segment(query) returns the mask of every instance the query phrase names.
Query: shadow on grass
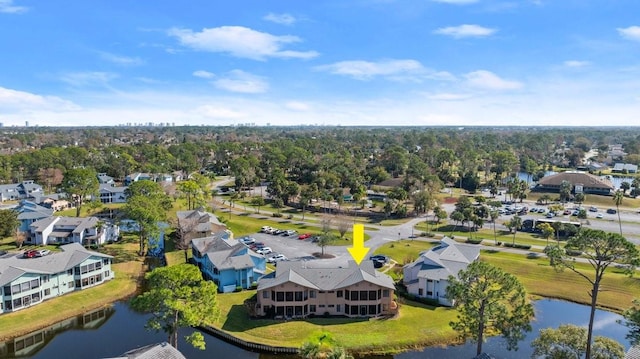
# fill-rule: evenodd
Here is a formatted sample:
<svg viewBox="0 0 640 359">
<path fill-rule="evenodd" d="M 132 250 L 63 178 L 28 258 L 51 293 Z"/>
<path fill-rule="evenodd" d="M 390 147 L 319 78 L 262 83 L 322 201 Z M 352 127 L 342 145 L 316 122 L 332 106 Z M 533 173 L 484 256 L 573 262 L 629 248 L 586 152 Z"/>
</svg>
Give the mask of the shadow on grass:
<svg viewBox="0 0 640 359">
<path fill-rule="evenodd" d="M 359 318 L 331 317 L 327 318 L 323 317 L 318 317 L 299 319 L 291 319 L 287 320 L 281 319 L 273 319 L 251 318 L 248 313 L 246 307 L 243 305 L 233 305 L 230 310 L 227 316 L 227 319 L 222 326 L 222 329 L 229 332 L 242 332 L 257 328 L 289 322 L 305 322 L 316 325 L 321 326 L 339 325 L 359 322 L 368 321 L 370 318 Z"/>
<path fill-rule="evenodd" d="M 133 261 L 137 260 L 140 257 L 136 253 L 126 249 L 122 248 L 105 246 L 100 248 L 100 252 L 107 254 L 114 257 L 114 263 L 119 263 Z"/>
</svg>

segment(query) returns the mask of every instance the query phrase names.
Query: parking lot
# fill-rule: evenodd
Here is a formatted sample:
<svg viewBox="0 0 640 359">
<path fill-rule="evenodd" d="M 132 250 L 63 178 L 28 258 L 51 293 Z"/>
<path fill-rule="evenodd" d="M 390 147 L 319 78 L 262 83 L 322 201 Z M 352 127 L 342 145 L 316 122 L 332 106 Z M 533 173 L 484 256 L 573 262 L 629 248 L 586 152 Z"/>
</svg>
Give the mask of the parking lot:
<svg viewBox="0 0 640 359">
<path fill-rule="evenodd" d="M 285 236 L 281 234 L 277 235 L 264 233 L 256 233 L 249 236 L 255 239 L 256 242 L 264 243 L 264 245 L 271 248 L 273 252 L 264 256 L 268 258 L 277 254 L 282 254 L 288 258 L 288 260 L 308 260 L 315 259 L 313 253 L 322 251 L 321 249 L 317 244 L 312 242 L 312 237 L 307 238 L 302 240 L 298 239 L 299 233 L 293 235 Z"/>
</svg>

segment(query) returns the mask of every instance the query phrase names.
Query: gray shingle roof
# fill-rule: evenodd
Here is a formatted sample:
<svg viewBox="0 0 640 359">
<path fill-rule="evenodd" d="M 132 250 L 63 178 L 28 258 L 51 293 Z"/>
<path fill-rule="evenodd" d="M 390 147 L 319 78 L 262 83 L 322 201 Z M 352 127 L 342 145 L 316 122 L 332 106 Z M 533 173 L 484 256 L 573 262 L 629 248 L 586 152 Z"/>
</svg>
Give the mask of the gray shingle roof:
<svg viewBox="0 0 640 359">
<path fill-rule="evenodd" d="M 262 257 L 249 250 L 242 244 L 233 240 L 230 233 L 225 230 L 214 234 L 213 236 L 193 239 L 192 244 L 201 255 L 206 255 L 211 263 L 219 270 L 253 268 L 254 264 L 251 257 Z"/>
<path fill-rule="evenodd" d="M 372 261 L 364 260 L 359 267 L 354 261 L 350 261 L 347 267 L 321 267 L 321 264 L 314 264 L 304 261 L 287 261 L 279 262 L 274 277 L 264 277 L 258 281 L 258 290 L 266 289 L 289 282 L 295 283 L 305 287 L 321 290 L 333 290 L 346 287 L 364 281 L 372 283 L 386 288 L 395 289 L 393 279 L 387 275 L 379 272 L 374 269 Z"/>
<path fill-rule="evenodd" d="M 112 256 L 92 251 L 87 250 L 81 245 L 76 243 L 59 246 L 62 252 L 58 253 L 53 253 L 44 257 L 34 258 L 24 258 L 19 254 L 6 258 L 0 258 L 0 286 L 4 285 L 27 273 L 53 274 L 62 272 L 72 268 L 81 263 L 92 256 L 107 258 L 113 258 Z"/>
<path fill-rule="evenodd" d="M 449 237 L 444 237 L 441 241 L 439 245 L 428 251 L 422 252 L 417 260 L 412 263 L 406 265 L 406 267 L 419 267 L 418 278 L 427 278 L 437 280 L 447 279 L 450 275 L 457 276 L 458 271 L 466 269 L 469 264 L 476 260 L 479 256 L 480 248 L 476 246 L 458 243 Z"/>
<path fill-rule="evenodd" d="M 186 357 L 176 349 L 170 345 L 166 341 L 161 343 L 153 344 L 131 350 L 125 353 L 120 357 L 114 358 L 110 359 L 186 359 Z"/>
<path fill-rule="evenodd" d="M 539 185 L 554 186 L 560 186 L 565 179 L 573 185 L 580 183 L 586 187 L 593 188 L 608 189 L 612 190 L 616 187 L 607 179 L 603 179 L 597 176 L 588 173 L 575 171 L 568 172 L 564 172 L 555 174 L 541 178 L 538 182 Z"/>
</svg>

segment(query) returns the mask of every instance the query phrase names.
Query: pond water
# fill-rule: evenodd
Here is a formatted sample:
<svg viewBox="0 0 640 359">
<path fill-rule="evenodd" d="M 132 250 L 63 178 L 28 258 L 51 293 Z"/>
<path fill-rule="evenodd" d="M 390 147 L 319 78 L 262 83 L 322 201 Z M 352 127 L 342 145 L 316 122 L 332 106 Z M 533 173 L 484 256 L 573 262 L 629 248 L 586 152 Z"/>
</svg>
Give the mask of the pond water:
<svg viewBox="0 0 640 359">
<path fill-rule="evenodd" d="M 149 332 L 144 329 L 146 316 L 132 311 L 125 303 L 117 303 L 111 308 L 95 311 L 65 321 L 48 328 L 8 342 L 0 343 L 0 358 L 102 358 L 115 357 L 131 349 L 167 340 L 166 336 L 162 333 Z M 499 337 L 490 338 L 484 345 L 484 351 L 499 359 L 526 358 L 531 356 L 530 341 L 537 337 L 539 329 L 558 326 L 567 323 L 586 326 L 590 309 L 586 306 L 562 301 L 544 299 L 535 302 L 536 319 L 532 324 L 533 330 L 520 345 L 520 350 L 516 352 L 507 351 L 503 342 Z M 179 349 L 188 359 L 211 358 L 223 358 L 292 359 L 296 356 L 277 356 L 255 353 L 238 348 L 214 337 L 205 334 L 207 349 L 203 351 L 192 348 L 182 340 L 179 344 Z M 391 356 L 371 356 L 360 359 L 370 359 L 465 358 L 473 358 L 475 354 L 475 344 L 469 344 L 444 348 L 428 348 Z M 610 337 L 620 342 L 628 349 L 630 345 L 625 338 L 628 329 L 617 322 L 622 317 L 614 313 L 599 310 L 596 315 L 595 334 Z M 187 335 L 189 330 L 181 330 L 181 336 Z"/>
</svg>

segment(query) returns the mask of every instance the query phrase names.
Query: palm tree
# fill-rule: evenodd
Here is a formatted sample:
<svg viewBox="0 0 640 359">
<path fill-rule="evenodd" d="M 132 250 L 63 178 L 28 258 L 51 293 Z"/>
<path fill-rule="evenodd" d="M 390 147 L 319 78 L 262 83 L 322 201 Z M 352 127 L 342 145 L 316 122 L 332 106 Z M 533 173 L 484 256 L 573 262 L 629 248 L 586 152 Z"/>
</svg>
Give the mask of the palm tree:
<svg viewBox="0 0 640 359">
<path fill-rule="evenodd" d="M 623 201 L 624 195 L 622 190 L 619 190 L 615 192 L 613 199 L 617 209 L 617 213 L 619 221 L 620 234 L 622 235 L 622 231 L 620 213 L 619 207 L 622 203 Z"/>
</svg>

